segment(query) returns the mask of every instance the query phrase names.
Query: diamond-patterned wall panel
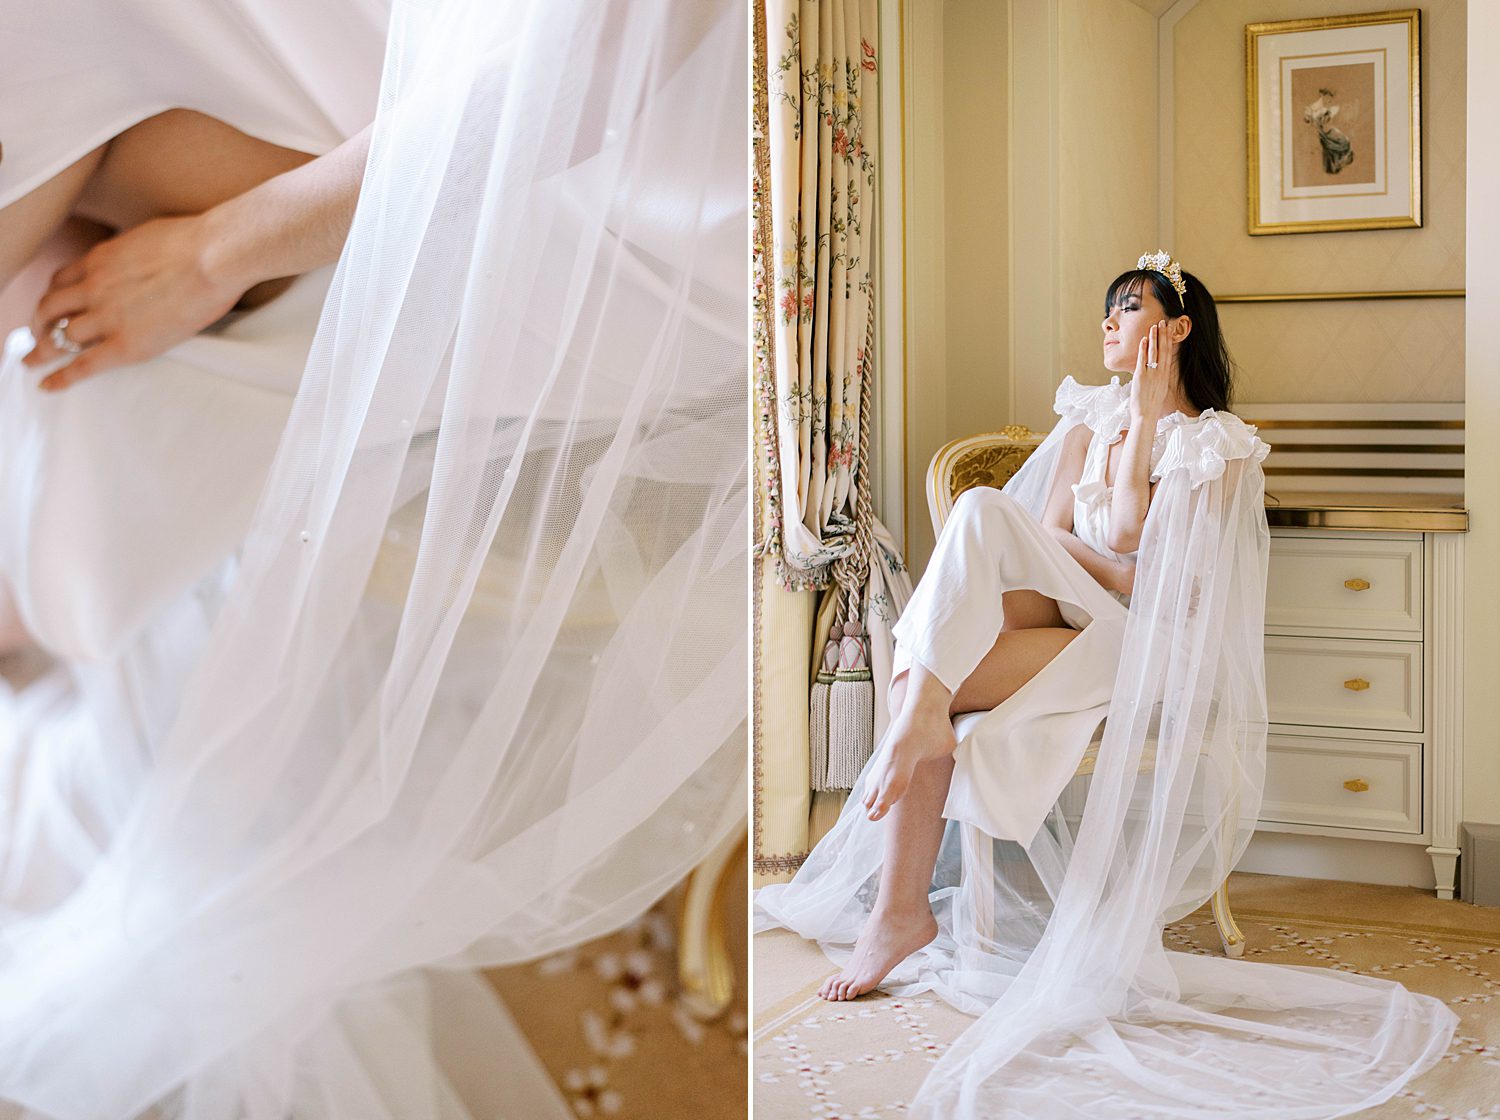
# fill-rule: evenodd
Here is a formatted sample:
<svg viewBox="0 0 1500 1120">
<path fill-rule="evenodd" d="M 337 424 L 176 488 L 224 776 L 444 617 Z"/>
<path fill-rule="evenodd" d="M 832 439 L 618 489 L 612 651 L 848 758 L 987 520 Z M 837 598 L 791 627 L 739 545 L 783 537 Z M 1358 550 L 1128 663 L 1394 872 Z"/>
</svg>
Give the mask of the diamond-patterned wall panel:
<svg viewBox="0 0 1500 1120">
<path fill-rule="evenodd" d="M 1363 402 L 1456 401 L 1464 398 L 1464 308 L 1460 300 L 1341 303 L 1227 304 L 1220 308 L 1221 322 L 1238 370 L 1235 401 L 1358 401 Z"/>
<path fill-rule="evenodd" d="M 1244 27 L 1247 23 L 1372 11 L 1367 0 L 1208 0 L 1195 6 L 1176 26 L 1174 43 L 1175 243 L 1171 251 L 1215 293 L 1299 292 L 1463 288 L 1465 280 L 1466 0 L 1433 0 L 1422 5 L 1422 102 L 1424 223 L 1420 229 L 1339 232 L 1251 237 L 1246 231 L 1246 131 Z M 1457 300 L 1225 305 L 1222 314 L 1231 351 L 1242 367 L 1241 399 L 1299 401 L 1461 400 L 1464 396 L 1463 303 Z"/>
</svg>

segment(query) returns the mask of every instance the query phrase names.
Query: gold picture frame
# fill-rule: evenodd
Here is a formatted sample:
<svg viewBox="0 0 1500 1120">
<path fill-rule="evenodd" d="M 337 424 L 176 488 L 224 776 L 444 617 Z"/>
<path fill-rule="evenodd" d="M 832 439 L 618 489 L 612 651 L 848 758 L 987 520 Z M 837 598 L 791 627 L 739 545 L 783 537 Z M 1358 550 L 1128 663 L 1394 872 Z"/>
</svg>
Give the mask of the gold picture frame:
<svg viewBox="0 0 1500 1120">
<path fill-rule="evenodd" d="M 1248 24 L 1245 28 L 1246 72 L 1248 233 L 1255 235 L 1422 227 L 1420 9 L 1405 10 Z"/>
</svg>

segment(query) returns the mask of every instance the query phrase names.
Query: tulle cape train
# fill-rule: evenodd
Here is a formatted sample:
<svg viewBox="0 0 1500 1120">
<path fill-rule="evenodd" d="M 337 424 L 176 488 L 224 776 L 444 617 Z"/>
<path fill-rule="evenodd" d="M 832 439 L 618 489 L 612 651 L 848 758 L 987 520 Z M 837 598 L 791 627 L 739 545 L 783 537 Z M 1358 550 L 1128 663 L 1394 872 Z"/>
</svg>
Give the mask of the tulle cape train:
<svg viewBox="0 0 1500 1120">
<path fill-rule="evenodd" d="M 949 823 L 930 895 L 940 928 L 939 939 L 892 972 L 886 989 L 901 995 L 929 989 L 978 1018 L 942 1055 L 910 1106 L 911 1115 L 935 1119 L 1059 1120 L 1076 1117 L 1292 1120 L 1344 1116 L 1387 1099 L 1444 1053 L 1457 1019 L 1441 1002 L 1385 980 L 1316 968 L 1255 963 L 1165 950 L 1162 927 L 1199 907 L 1235 865 L 1254 829 L 1262 797 L 1267 719 L 1263 648 L 1269 538 L 1261 461 L 1270 448 L 1230 412 L 1209 411 L 1167 427 L 1154 475 L 1160 482 L 1145 523 L 1119 663 L 1091 777 L 1075 777 L 1029 841 L 998 840 L 969 825 Z M 758 891 L 756 929 L 784 926 L 821 942 L 834 961 L 845 961 L 874 903 L 885 834 L 862 813 L 863 776 L 838 820 L 791 883 Z M 1079 423 L 1108 427 L 1118 394 L 1059 392 L 1057 425 L 1003 490 L 1040 520 L 1066 434 Z"/>
<path fill-rule="evenodd" d="M 365 187 L 271 474 L 243 548 L 159 610 L 106 662 L 62 667 L 45 694 L 24 690 L 9 707 L 7 761 L 49 797 L 9 805 L 10 815 L 53 813 L 51 825 L 0 834 L 7 869 L 29 888 L 0 900 L 0 1098 L 48 1120 L 178 1116 L 192 1120 L 519 1120 L 568 1114 L 475 968 L 529 959 L 621 925 L 654 901 L 743 820 L 746 652 L 746 23 L 734 3 L 663 0 L 408 0 L 395 6 Z"/>
</svg>

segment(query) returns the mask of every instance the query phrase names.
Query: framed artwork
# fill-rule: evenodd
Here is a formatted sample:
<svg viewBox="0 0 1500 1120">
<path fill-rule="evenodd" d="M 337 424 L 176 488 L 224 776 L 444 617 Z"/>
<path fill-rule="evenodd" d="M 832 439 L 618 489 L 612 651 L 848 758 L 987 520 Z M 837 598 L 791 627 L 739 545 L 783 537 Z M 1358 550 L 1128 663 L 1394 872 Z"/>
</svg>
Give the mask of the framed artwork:
<svg viewBox="0 0 1500 1120">
<path fill-rule="evenodd" d="M 1248 232 L 1254 235 L 1421 227 L 1420 11 L 1408 10 L 1249 24 L 1246 28 Z"/>
</svg>

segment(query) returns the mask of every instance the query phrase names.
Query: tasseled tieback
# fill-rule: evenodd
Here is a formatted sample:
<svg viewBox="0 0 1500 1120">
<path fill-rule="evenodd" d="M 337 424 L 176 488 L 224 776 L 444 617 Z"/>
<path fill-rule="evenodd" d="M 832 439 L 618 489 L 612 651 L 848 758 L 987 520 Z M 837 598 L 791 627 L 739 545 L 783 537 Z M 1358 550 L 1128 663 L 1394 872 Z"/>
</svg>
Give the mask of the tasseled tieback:
<svg viewBox="0 0 1500 1120">
<path fill-rule="evenodd" d="M 813 688 L 810 729 L 811 759 L 811 787 L 819 791 L 850 790 L 871 755 L 874 729 L 874 688 L 868 652 L 868 639 L 857 622 L 851 620 L 833 627 L 824 649 L 822 667 Z"/>
</svg>

